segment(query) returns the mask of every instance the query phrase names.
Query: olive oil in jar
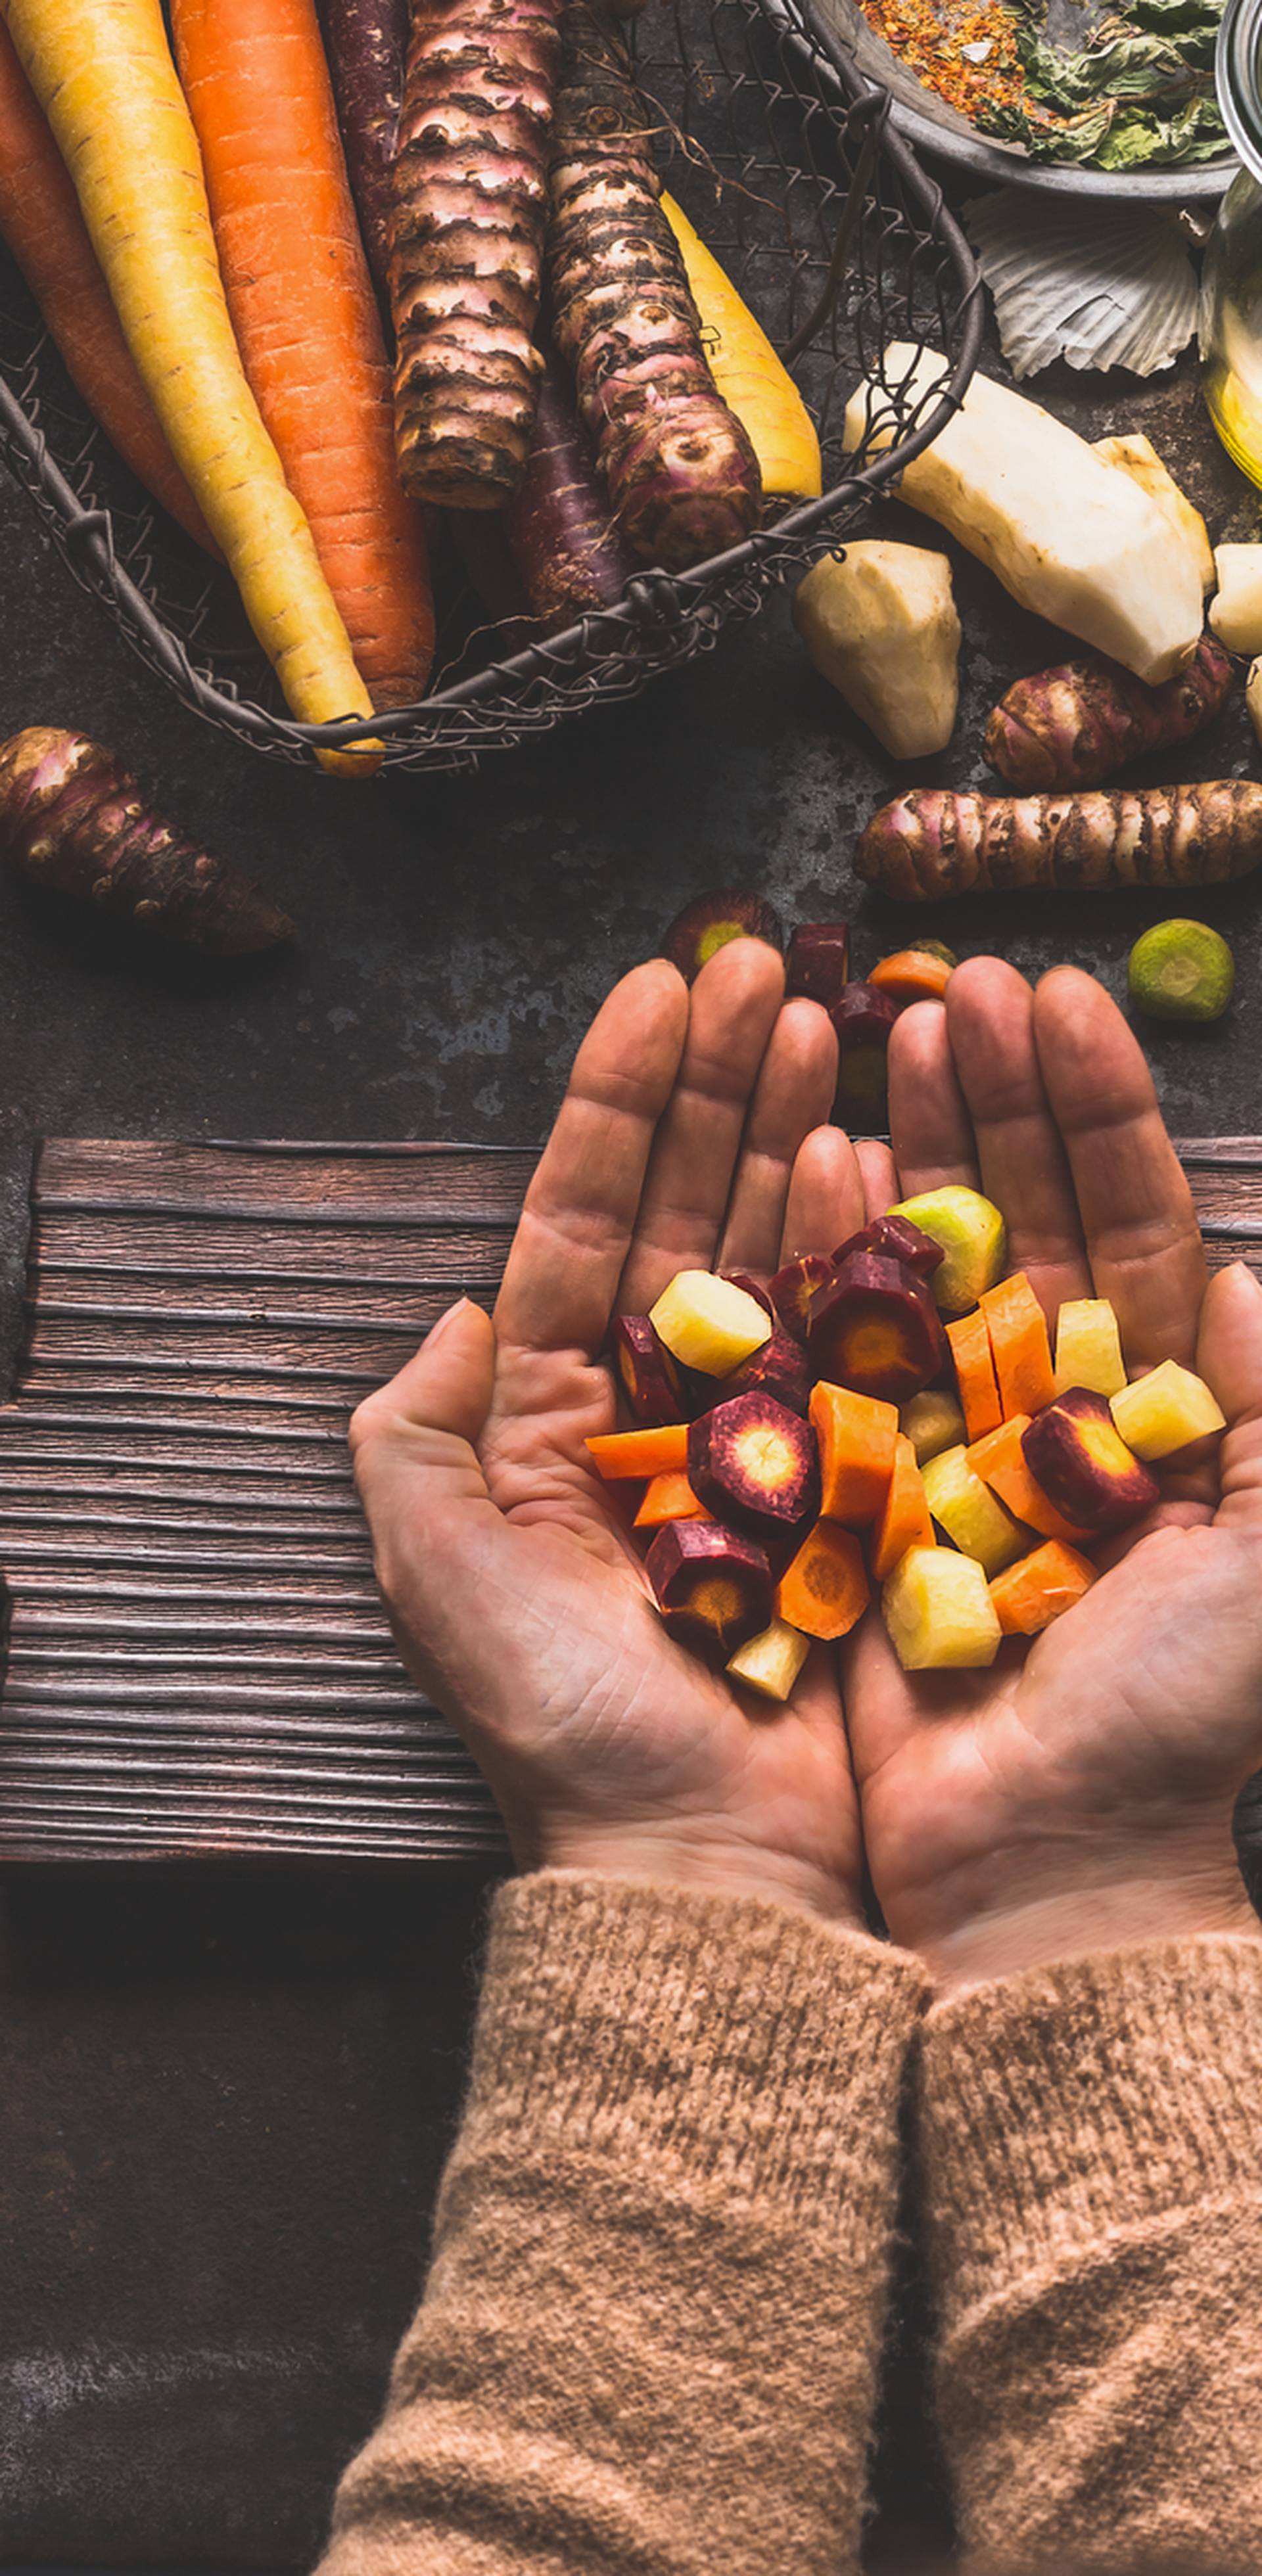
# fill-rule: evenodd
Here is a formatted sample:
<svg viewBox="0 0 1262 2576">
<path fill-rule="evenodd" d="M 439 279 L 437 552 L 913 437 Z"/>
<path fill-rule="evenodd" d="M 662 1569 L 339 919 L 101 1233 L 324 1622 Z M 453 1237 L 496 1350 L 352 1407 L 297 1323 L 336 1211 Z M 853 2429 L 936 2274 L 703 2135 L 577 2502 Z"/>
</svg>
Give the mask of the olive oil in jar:
<svg viewBox="0 0 1262 2576">
<path fill-rule="evenodd" d="M 1227 0 L 1216 50 L 1216 83 L 1223 120 L 1243 166 L 1227 190 L 1207 249 L 1201 287 L 1199 327 L 1203 395 L 1215 429 L 1235 464 L 1262 488 L 1262 0 Z"/>
</svg>

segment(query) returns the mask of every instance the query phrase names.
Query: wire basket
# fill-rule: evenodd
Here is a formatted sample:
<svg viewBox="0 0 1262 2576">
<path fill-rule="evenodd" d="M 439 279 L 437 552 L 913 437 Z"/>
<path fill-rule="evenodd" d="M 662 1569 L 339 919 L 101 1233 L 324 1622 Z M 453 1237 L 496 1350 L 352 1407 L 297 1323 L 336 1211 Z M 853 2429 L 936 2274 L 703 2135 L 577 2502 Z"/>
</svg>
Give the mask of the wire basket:
<svg viewBox="0 0 1262 2576">
<path fill-rule="evenodd" d="M 77 580 L 104 602 L 131 646 L 190 709 L 268 757 L 310 766 L 317 750 L 372 737 L 384 742 L 384 769 L 458 772 L 596 705 L 635 695 L 649 679 L 710 649 L 727 623 L 752 615 L 767 592 L 839 539 L 956 407 L 976 364 L 982 324 L 980 278 L 962 233 L 909 147 L 888 127 L 889 96 L 857 70 L 845 47 L 804 0 L 650 0 L 636 31 L 637 70 L 656 125 L 656 157 L 665 181 L 790 364 L 822 438 L 825 494 L 681 575 L 646 568 L 616 606 L 496 659 L 496 635 L 456 600 L 441 623 L 433 686 L 424 702 L 368 720 L 309 726 L 289 717 L 229 580 L 141 492 L 74 392 L 16 271 L 0 272 L 0 448 Z M 885 452 L 842 451 L 844 403 L 863 374 L 878 376 L 898 433 Z M 916 404 L 904 381 L 881 378 L 882 353 L 891 340 L 944 352 L 950 371 L 942 390 Z"/>
</svg>

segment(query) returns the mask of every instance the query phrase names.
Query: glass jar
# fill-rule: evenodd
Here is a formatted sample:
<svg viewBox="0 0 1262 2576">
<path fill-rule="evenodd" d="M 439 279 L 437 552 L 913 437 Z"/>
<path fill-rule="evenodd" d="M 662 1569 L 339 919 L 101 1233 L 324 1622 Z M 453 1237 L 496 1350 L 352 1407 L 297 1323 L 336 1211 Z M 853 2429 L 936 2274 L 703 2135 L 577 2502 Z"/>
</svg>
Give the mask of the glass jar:
<svg viewBox="0 0 1262 2576">
<path fill-rule="evenodd" d="M 1240 469 L 1262 487 L 1262 0 L 1227 0 L 1217 45 L 1216 84 L 1223 121 L 1243 165 L 1226 192 L 1206 253 L 1201 288 L 1199 330 L 1205 400 L 1218 435 Z"/>
</svg>

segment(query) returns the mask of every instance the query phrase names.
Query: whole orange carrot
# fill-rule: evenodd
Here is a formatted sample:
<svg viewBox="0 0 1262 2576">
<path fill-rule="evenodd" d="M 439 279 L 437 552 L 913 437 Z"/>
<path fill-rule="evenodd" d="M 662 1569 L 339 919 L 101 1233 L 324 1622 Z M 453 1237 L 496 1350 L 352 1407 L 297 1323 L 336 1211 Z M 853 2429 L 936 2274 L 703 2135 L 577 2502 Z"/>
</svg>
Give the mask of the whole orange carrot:
<svg viewBox="0 0 1262 2576">
<path fill-rule="evenodd" d="M 423 531 L 418 514 L 400 489 L 394 463 L 392 382 L 378 312 L 350 192 L 314 0 L 172 0 L 171 22 L 178 67 L 199 142 L 224 286 L 245 372 L 293 492 L 308 519 L 322 567 L 376 708 L 406 704 L 423 693 L 433 651 L 433 616 Z"/>
<path fill-rule="evenodd" d="M 96 419 L 137 478 L 202 547 L 217 552 L 195 501 L 169 449 L 129 349 L 81 213 L 77 194 L 38 102 L 27 81 L 6 28 L 0 20 L 0 232 L 21 269 L 67 371 Z"/>
</svg>

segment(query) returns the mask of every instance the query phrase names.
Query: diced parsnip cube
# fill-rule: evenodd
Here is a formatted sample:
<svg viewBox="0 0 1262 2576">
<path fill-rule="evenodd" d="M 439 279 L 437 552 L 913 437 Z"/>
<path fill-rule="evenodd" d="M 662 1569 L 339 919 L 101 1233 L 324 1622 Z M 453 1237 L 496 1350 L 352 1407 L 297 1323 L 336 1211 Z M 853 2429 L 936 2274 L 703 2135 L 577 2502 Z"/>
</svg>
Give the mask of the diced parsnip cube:
<svg viewBox="0 0 1262 2576">
<path fill-rule="evenodd" d="M 955 1396 L 943 1390 L 929 1389 L 909 1399 L 900 1410 L 900 1429 L 911 1441 L 918 1463 L 921 1467 L 944 1450 L 966 1441 L 966 1427 L 963 1412 Z"/>
<path fill-rule="evenodd" d="M 931 1515 L 959 1551 L 980 1564 L 989 1578 L 995 1576 L 1024 1553 L 1028 1540 L 1019 1524 L 974 1470 L 962 1445 L 928 1460 L 922 1473 Z"/>
<path fill-rule="evenodd" d="M 1203 597 L 1196 555 L 1176 537 L 1166 512 L 1131 476 L 1104 462 L 1087 442 L 1039 406 L 977 372 L 957 412 L 899 477 L 897 496 L 941 524 L 998 576 L 1018 602 L 1117 660 L 1153 686 L 1175 676 L 1191 658 L 1203 629 Z M 884 351 L 879 381 L 861 381 L 846 406 L 846 448 L 887 449 L 900 434 L 909 411 L 927 403 L 949 372 L 947 359 L 914 343 L 895 343 Z"/>
<path fill-rule="evenodd" d="M 1224 544 L 1214 548 L 1218 588 L 1208 612 L 1210 628 L 1229 651 L 1252 655 L 1262 652 L 1262 542 Z"/>
<path fill-rule="evenodd" d="M 1057 1395 L 1077 1386 L 1110 1398 L 1127 1384 L 1116 1314 L 1109 1299 L 1079 1299 L 1062 1303 L 1057 1317 L 1055 1379 Z"/>
<path fill-rule="evenodd" d="M 810 1639 L 780 1619 L 774 1619 L 769 1626 L 744 1644 L 729 1660 L 727 1670 L 735 1678 L 769 1699 L 781 1702 L 788 1700 L 809 1651 Z"/>
<path fill-rule="evenodd" d="M 1128 474 L 1165 510 L 1175 530 L 1189 546 L 1197 563 L 1203 591 L 1210 594 L 1216 587 L 1214 553 L 1204 518 L 1182 492 L 1150 441 L 1142 432 L 1116 434 L 1094 442 L 1097 455 Z"/>
<path fill-rule="evenodd" d="M 651 1309 L 650 1321 L 664 1345 L 679 1363 L 716 1377 L 726 1377 L 772 1337 L 773 1319 L 749 1292 L 716 1275 L 699 1270 L 679 1272 Z"/>
<path fill-rule="evenodd" d="M 1191 1443 L 1225 1429 L 1225 1416 L 1204 1380 L 1173 1360 L 1168 1360 L 1112 1396 L 1111 1409 L 1119 1432 L 1136 1456 L 1148 1463 L 1168 1456 Z"/>
<path fill-rule="evenodd" d="M 904 1669 L 981 1668 L 991 1665 L 1001 1640 L 1001 1630 L 983 1568 L 973 1557 L 945 1549 L 911 1548 L 884 1583 L 881 1605 L 889 1634 Z"/>
<path fill-rule="evenodd" d="M 944 555 L 876 538 L 846 543 L 843 555 L 825 554 L 798 586 L 792 604 L 793 621 L 816 668 L 896 759 L 922 758 L 945 748 L 956 720 L 961 628 L 953 597 L 950 566 Z"/>
</svg>

